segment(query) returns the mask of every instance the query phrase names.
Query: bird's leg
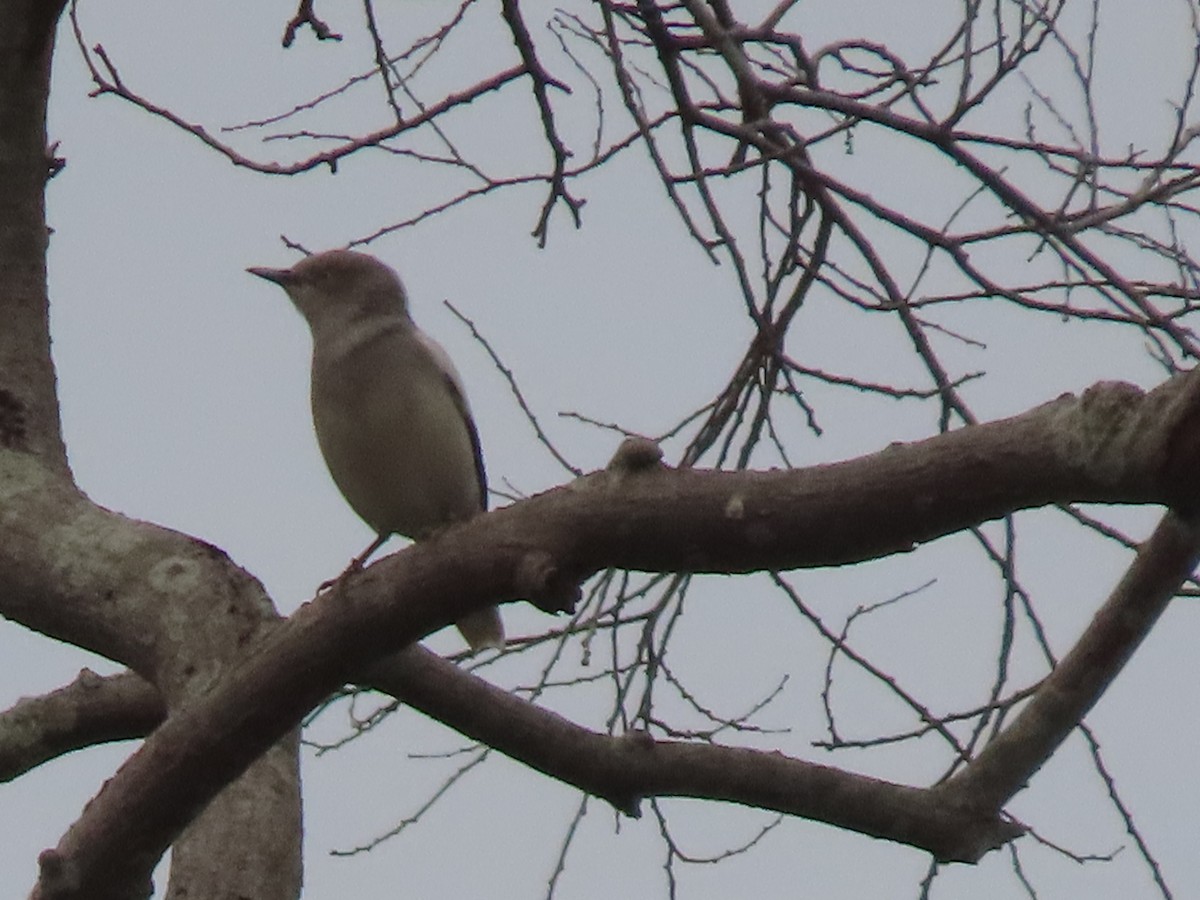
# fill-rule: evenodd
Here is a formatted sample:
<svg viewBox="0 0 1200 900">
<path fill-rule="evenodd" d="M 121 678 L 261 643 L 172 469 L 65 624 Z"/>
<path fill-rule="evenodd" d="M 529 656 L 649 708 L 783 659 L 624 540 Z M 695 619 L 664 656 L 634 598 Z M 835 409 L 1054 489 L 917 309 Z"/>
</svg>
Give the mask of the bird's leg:
<svg viewBox="0 0 1200 900">
<path fill-rule="evenodd" d="M 352 560 L 341 574 L 335 578 L 323 582 L 318 588 L 318 595 L 331 587 L 339 584 L 350 575 L 362 569 L 367 561 L 389 538 L 391 534 L 379 534 L 363 552 Z"/>
<path fill-rule="evenodd" d="M 362 568 L 370 557 L 389 539 L 391 533 L 383 533 L 378 535 L 368 546 L 364 552 L 352 560 L 348 567 L 347 572 L 356 571 Z"/>
</svg>

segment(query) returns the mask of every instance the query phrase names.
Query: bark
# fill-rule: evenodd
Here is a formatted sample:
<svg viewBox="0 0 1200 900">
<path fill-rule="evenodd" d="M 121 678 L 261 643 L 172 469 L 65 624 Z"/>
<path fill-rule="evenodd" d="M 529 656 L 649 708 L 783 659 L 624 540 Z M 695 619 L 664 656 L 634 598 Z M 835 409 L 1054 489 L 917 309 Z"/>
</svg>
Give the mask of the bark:
<svg viewBox="0 0 1200 900">
<path fill-rule="evenodd" d="M 657 795 L 720 799 L 789 812 L 926 848 L 940 859 L 973 859 L 1019 832 L 1000 812 L 1117 674 L 1196 561 L 1200 537 L 1194 519 L 1200 497 L 1200 376 L 1177 376 L 1149 395 L 1120 384 L 1099 385 L 1018 416 L 845 462 L 795 471 L 729 473 L 666 469 L 646 443 L 627 444 L 609 469 L 466 524 L 358 573 L 281 624 L 260 585 L 216 548 L 163 528 L 127 519 L 92 504 L 71 481 L 60 428 L 47 322 L 45 185 L 51 171 L 45 128 L 53 36 L 63 3 L 0 0 L 0 434 L 0 613 L 45 634 L 103 654 L 138 673 L 101 688 L 119 712 L 110 718 L 88 700 L 89 679 L 6 714 L 4 726 L 38 712 L 33 733 L 0 733 L 0 770 L 13 775 L 72 746 L 116 739 L 160 723 L 53 849 L 43 852 L 36 898 L 146 897 L 154 864 L 174 846 L 170 896 L 298 897 L 301 829 L 296 724 L 328 692 L 360 675 L 460 730 L 634 813 L 640 796 Z M 599 735 L 512 697 L 415 650 L 393 655 L 422 635 L 496 601 L 525 596 L 549 611 L 570 607 L 581 579 L 602 568 L 727 574 L 851 563 L 897 552 L 1017 510 L 1075 501 L 1166 504 L 1172 509 L 1077 646 L 1005 731 L 955 778 L 933 789 L 892 784 L 785 757 L 737 748 Z"/>
<path fill-rule="evenodd" d="M 0 478 L 0 542 L 6 546 L 0 566 L 4 616 L 125 663 L 155 685 L 170 709 L 182 706 L 206 690 L 275 613 L 256 582 L 227 563 L 210 565 L 221 554 L 199 541 L 104 511 L 83 497 L 71 479 L 61 435 L 48 329 L 46 187 L 53 166 L 47 146 L 46 114 L 55 31 L 64 3 L 6 0 L 0 4 L 0 210 Z M 299 837 L 298 750 L 295 738 L 281 731 L 282 742 L 228 789 L 177 843 L 170 895 L 293 898 L 299 893 Z M 76 720 L 42 721 L 33 741 L 10 728 L 6 736 L 21 744 L 18 769 L 62 748 L 62 739 L 80 728 L 103 729 L 93 708 Z M 44 853 L 42 896 L 55 896 L 55 883 L 71 888 L 72 875 Z M 57 713 L 69 716 L 70 694 L 57 697 Z M 108 722 L 110 739 L 133 725 Z M 139 827 L 135 820 L 109 822 L 114 830 Z M 138 891 L 145 893 L 148 868 Z"/>
<path fill-rule="evenodd" d="M 608 470 L 473 520 L 357 572 L 280 625 L 207 693 L 173 714 L 103 789 L 49 857 L 54 872 L 66 872 L 87 891 L 42 896 L 132 896 L 153 863 L 216 793 L 294 726 L 307 711 L 366 665 L 475 609 L 513 597 L 528 597 L 550 610 L 569 602 L 577 582 L 602 567 L 729 573 L 845 563 L 901 550 L 1015 510 L 1079 500 L 1119 503 L 1173 503 L 1181 509 L 1195 508 L 1196 474 L 1177 456 L 1200 420 L 1200 374 L 1191 372 L 1145 395 L 1124 385 L 1104 385 L 1058 400 L 1011 419 L 969 428 L 842 463 L 795 471 L 731 473 L 666 469 L 642 442 L 626 446 Z M 1010 769 L 1023 779 L 977 797 L 942 787 L 925 792 L 903 786 L 839 780 L 822 767 L 759 755 L 758 782 L 741 763 L 755 757 L 748 751 L 644 741 L 633 737 L 615 769 L 641 773 L 630 781 L 592 780 L 587 786 L 628 810 L 644 792 L 731 799 L 821 817 L 828 821 L 924 846 L 943 858 L 969 859 L 1013 833 L 994 819 L 1001 804 L 1041 762 L 1032 757 Z M 1155 593 L 1146 608 L 1159 608 L 1187 572 L 1195 529 L 1172 513 L 1167 554 L 1148 544 L 1150 582 L 1136 574 L 1127 596 Z M 923 806 L 924 835 L 893 810 Z M 481 707 L 463 729 L 471 732 L 489 712 Z M 1131 653 L 1142 629 L 1126 630 L 1129 647 Z M 593 753 L 591 764 L 602 768 L 606 757 Z M 1062 738 L 1042 734 L 1043 748 Z M 964 844 L 946 841 L 958 829 Z M 1102 691 L 1108 675 L 1092 684 Z M 502 732 L 488 738 L 503 745 Z"/>
</svg>

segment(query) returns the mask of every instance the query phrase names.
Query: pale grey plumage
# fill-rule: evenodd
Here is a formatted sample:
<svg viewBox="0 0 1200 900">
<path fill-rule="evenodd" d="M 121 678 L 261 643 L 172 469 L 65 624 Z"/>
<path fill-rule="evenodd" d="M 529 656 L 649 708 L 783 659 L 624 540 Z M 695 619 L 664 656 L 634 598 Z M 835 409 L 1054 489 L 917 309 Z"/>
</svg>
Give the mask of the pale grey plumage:
<svg viewBox="0 0 1200 900">
<path fill-rule="evenodd" d="M 311 398 L 315 432 L 329 471 L 351 508 L 380 535 L 396 533 L 418 540 L 453 522 L 470 518 L 487 507 L 486 479 L 478 438 L 458 373 L 444 350 L 412 322 L 403 285 L 394 271 L 370 255 L 338 250 L 310 256 L 290 269 L 251 268 L 247 271 L 281 285 L 308 323 L 313 339 Z M 472 649 L 504 646 L 504 633 L 498 610 L 493 606 L 456 622 Z"/>
</svg>

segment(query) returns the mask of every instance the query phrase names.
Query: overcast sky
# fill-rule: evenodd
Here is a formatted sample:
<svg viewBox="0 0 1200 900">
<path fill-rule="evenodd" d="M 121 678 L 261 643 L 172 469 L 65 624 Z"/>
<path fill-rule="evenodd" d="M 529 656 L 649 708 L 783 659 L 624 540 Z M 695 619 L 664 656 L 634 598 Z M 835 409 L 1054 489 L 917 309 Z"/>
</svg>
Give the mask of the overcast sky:
<svg viewBox="0 0 1200 900">
<path fill-rule="evenodd" d="M 280 290 L 243 272 L 246 266 L 294 263 L 281 234 L 315 250 L 338 246 L 411 215 L 454 190 L 451 177 L 376 153 L 290 179 L 241 171 L 191 137 L 113 98 L 88 99 L 90 83 L 65 19 L 56 60 L 50 132 L 68 166 L 49 186 L 51 320 L 66 439 L 77 481 L 100 504 L 212 541 L 264 582 L 283 613 L 293 611 L 371 539 L 329 481 L 310 429 L 307 392 L 308 333 Z M 569 410 L 654 435 L 712 397 L 738 361 L 748 329 L 726 270 L 709 265 L 674 217 L 641 153 L 627 156 L 577 188 L 588 200 L 580 232 L 556 213 L 547 250 L 529 238 L 544 195 L 528 187 L 462 207 L 368 248 L 402 272 L 417 321 L 445 345 L 465 377 L 495 487 L 530 494 L 568 479 L 537 441 L 486 354 L 441 302 L 451 300 L 494 344 L 563 453 L 584 470 L 604 465 L 618 437 L 556 415 Z M 462 758 L 414 760 L 463 746 L 455 734 L 405 712 L 338 753 L 305 755 L 306 897 L 542 897 L 580 795 L 498 756 L 474 771 L 418 826 L 370 853 L 344 860 L 328 854 L 366 843 L 415 811 Z M 290 52 L 279 47 L 288 4 L 143 4 L 87 2 L 79 12 L 88 43 L 102 42 L 132 88 L 211 130 L 284 111 L 372 64 L 357 7 L 317 6 L 347 40 L 318 46 L 305 31 Z M 945 755 L 919 744 L 879 755 L 822 756 L 819 687 L 826 651 L 762 578 L 699 580 L 672 652 L 674 665 L 735 715 L 771 691 L 785 669 L 792 681 L 763 718 L 788 733 L 761 737 L 758 745 L 918 784 L 939 775 Z M 932 587 L 861 627 L 859 648 L 904 671 L 911 689 L 945 709 L 979 700 L 994 657 L 1000 588 L 980 577 L 974 544 L 956 536 L 902 560 L 789 578 L 831 618 L 933 581 Z M 1091 717 L 1109 764 L 1178 897 L 1200 896 L 1195 817 L 1200 789 L 1194 770 L 1197 607 L 1177 603 Z M 683 897 L 915 897 L 928 861 L 919 852 L 802 821 L 787 821 L 747 855 L 679 871 Z M 951 357 L 990 376 L 967 394 L 984 419 L 1011 414 L 1101 379 L 1126 379 L 1150 388 L 1162 377 L 1135 338 L 1077 325 L 1026 327 L 1010 314 L 974 306 L 962 323 L 988 342 Z M 1011 808 L 1077 853 L 1121 852 L 1114 863 L 1078 865 L 1046 850 L 1021 856 L 1042 897 L 1152 897 L 1150 881 L 1073 737 Z M 1182 2 L 1157 1 L 1103 11 L 1110 66 L 1098 75 L 1103 137 L 1114 154 L 1163 128 L 1191 51 Z M 31 885 L 38 851 L 53 844 L 133 744 L 78 752 L 3 788 L 0 870 L 6 884 Z M 1066 650 L 1127 563 L 1047 512 L 1023 515 L 1022 581 L 1036 590 L 1055 650 Z M 595 802 L 571 850 L 559 897 L 664 896 L 663 847 L 655 816 L 620 821 Z M 802 3 L 792 23 L 812 46 L 853 33 L 915 50 L 945 39 L 933 11 L 958 4 Z M 893 404 L 863 411 L 830 403 L 819 407 L 826 435 L 818 441 L 792 422 L 795 464 L 831 461 L 935 432 L 934 411 Z M 0 622 L 0 704 L 61 686 L 85 665 L 107 673 L 112 665 Z M 914 371 L 890 335 L 844 331 L 832 304 L 823 327 L 794 335 L 789 352 L 879 381 Z M 962 198 L 922 183 L 922 161 L 865 132 L 844 164 L 873 190 L 909 194 L 915 210 L 951 210 Z M 664 803 L 681 847 L 699 857 L 742 844 L 773 819 L 768 814 L 690 801 Z M 530 150 L 508 136 L 533 115 L 524 92 L 510 89 L 452 120 L 464 145 L 511 162 Z M 977 867 L 953 867 L 935 884 L 934 897 L 1025 897 L 1006 853 L 993 853 Z M 854 735 L 903 726 L 894 706 L 849 675 L 841 712 Z M 410 0 L 388 25 L 396 43 L 429 30 L 442 5 Z M 361 90 L 328 129 L 387 120 L 377 91 Z M 461 65 L 511 65 L 512 47 L 481 29 Z M 504 613 L 514 635 L 546 627 L 543 613 L 512 605 Z M 586 694 L 555 706 L 592 726 L 603 698 Z M 235 137 L 256 159 L 294 158 L 297 148 Z M 543 41 L 554 73 L 585 88 L 573 65 Z M 1145 536 L 1155 516 L 1142 510 L 1118 517 L 1137 536 Z M 345 731 L 337 713 L 320 722 L 312 736 L 332 740 Z M 530 683 L 505 662 L 487 677 Z M 565 112 L 566 127 L 586 135 L 585 113 Z M 435 650 L 458 651 L 456 634 L 432 637 Z M 552 6 L 524 6 L 532 21 Z"/>
</svg>

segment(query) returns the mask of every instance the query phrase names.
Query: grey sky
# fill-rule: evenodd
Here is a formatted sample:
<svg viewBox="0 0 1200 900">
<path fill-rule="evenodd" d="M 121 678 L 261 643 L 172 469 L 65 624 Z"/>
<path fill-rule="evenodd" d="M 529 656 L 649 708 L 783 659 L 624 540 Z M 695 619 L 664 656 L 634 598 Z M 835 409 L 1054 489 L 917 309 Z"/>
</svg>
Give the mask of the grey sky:
<svg viewBox="0 0 1200 900">
<path fill-rule="evenodd" d="M 281 292 L 245 274 L 245 266 L 294 263 L 279 234 L 323 250 L 415 213 L 450 189 L 379 153 L 290 179 L 243 172 L 176 129 L 112 98 L 87 100 L 88 78 L 65 27 L 57 53 L 50 134 L 69 164 L 49 187 L 50 269 L 54 346 L 70 460 L 80 484 L 98 503 L 210 540 L 263 581 L 283 612 L 292 611 L 371 539 L 327 477 L 310 430 L 307 403 L 308 334 Z M 531 494 L 568 479 L 533 437 L 499 373 L 441 301 L 448 300 L 475 322 L 508 364 L 560 449 L 585 470 L 604 465 L 619 438 L 554 415 L 567 409 L 653 435 L 710 398 L 736 363 L 747 327 L 725 270 L 709 265 L 663 202 L 661 189 L 638 153 L 583 183 L 584 230 L 557 212 L 546 251 L 529 237 L 543 198 L 539 186 L 476 202 L 366 248 L 401 271 L 416 319 L 446 347 L 465 378 L 494 486 Z M 455 751 L 464 741 L 406 712 L 340 752 L 305 759 L 307 897 L 541 897 L 579 794 L 500 757 L 473 771 L 424 822 L 370 854 L 331 860 L 326 852 L 365 843 L 415 811 L 459 760 L 413 760 L 407 754 Z M 88 3 L 80 11 L 88 42 L 102 41 L 132 87 L 209 129 L 279 112 L 371 65 L 356 7 L 320 10 L 348 40 L 314 47 L 308 32 L 286 53 L 277 42 L 291 8 L 224 3 L 196 6 Z M 796 572 L 788 580 L 831 620 L 936 578 L 934 586 L 859 626 L 857 647 L 898 668 L 916 693 L 951 707 L 978 699 L 993 657 L 1000 588 L 980 575 L 978 549 L 956 536 L 899 559 L 839 572 Z M 792 682 L 764 718 L 792 732 L 762 739 L 788 753 L 916 783 L 942 771 L 942 750 L 923 759 L 920 745 L 869 755 L 824 756 L 809 743 L 822 737 L 818 690 L 827 651 L 761 578 L 697 581 L 671 662 L 736 714 L 772 690 L 786 657 Z M 1121 788 L 1179 897 L 1200 895 L 1194 814 L 1200 799 L 1193 758 L 1196 605 L 1177 603 L 1091 718 Z M 1126 379 L 1150 388 L 1161 376 L 1133 336 L 1087 325 L 1023 327 L 1011 313 L 975 305 L 948 316 L 989 346 L 949 352 L 965 371 L 986 368 L 990 378 L 965 392 L 983 417 L 1006 416 L 1101 379 Z M 812 823 L 787 820 L 748 855 L 679 871 L 683 897 L 913 898 L 927 863 L 920 853 Z M 1098 76 L 1103 135 L 1115 154 L 1146 131 L 1160 134 L 1190 50 L 1179 1 L 1105 7 L 1111 67 Z M 0 867 L 5 883 L 31 884 L 37 852 L 51 846 L 132 745 L 79 752 L 4 787 Z M 1056 650 L 1065 651 L 1124 567 L 1124 559 L 1044 513 L 1026 514 L 1022 578 L 1043 600 L 1040 610 Z M 595 802 L 570 853 L 559 897 L 665 896 L 661 841 L 653 814 L 618 822 Z M 1011 808 L 1072 850 L 1102 854 L 1129 842 L 1073 737 Z M 878 402 L 871 409 L 814 391 L 826 437 L 815 441 L 797 419 L 788 423 L 797 464 L 831 461 L 934 432 L 932 411 Z M 802 4 L 798 23 L 812 46 L 856 30 L 899 44 L 929 40 L 936 4 Z M 841 165 L 868 189 L 928 203 L 932 220 L 961 200 L 923 177 L 922 158 L 892 148 L 880 131 L 862 131 Z M 0 623 L 4 703 L 65 684 L 82 665 L 112 672 L 111 665 Z M 793 334 L 790 353 L 879 380 L 915 370 L 887 329 L 838 342 L 840 312 L 831 305 L 823 327 Z M 1128 846 L 1113 864 L 1077 865 L 1044 850 L 1022 858 L 1047 897 L 1151 897 L 1149 880 Z M 694 801 L 666 801 L 674 831 L 691 854 L 715 854 L 750 839 L 772 816 Z M 944 873 L 932 896 L 1006 899 L 1023 896 L 1004 852 Z M 871 687 L 855 694 L 850 672 L 840 707 L 849 732 L 903 727 L 896 708 Z M 458 118 L 465 144 L 517 158 L 489 118 L 509 100 Z M 441 6 L 412 1 L 391 25 L 397 36 L 426 32 Z M 504 610 L 513 635 L 545 628 L 545 615 L 523 605 Z M 558 708 L 591 723 L 604 699 L 586 691 Z M 367 121 L 386 112 L 367 89 L 340 114 Z M 241 148 L 263 160 L 289 149 L 239 138 Z M 1155 517 L 1140 511 L 1122 517 L 1142 537 Z M 345 730 L 336 713 L 314 730 L 328 740 Z M 458 637 L 445 631 L 429 645 L 456 652 Z M 567 59 L 550 55 L 563 76 L 583 87 Z M 514 90 L 513 115 L 530 116 L 523 92 Z M 481 38 L 478 53 L 507 54 Z M 502 661 L 496 680 L 516 670 Z"/>
</svg>

